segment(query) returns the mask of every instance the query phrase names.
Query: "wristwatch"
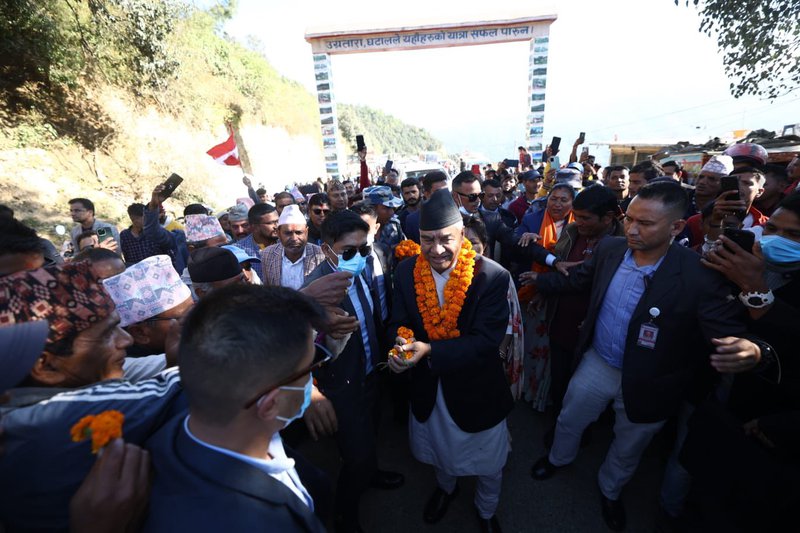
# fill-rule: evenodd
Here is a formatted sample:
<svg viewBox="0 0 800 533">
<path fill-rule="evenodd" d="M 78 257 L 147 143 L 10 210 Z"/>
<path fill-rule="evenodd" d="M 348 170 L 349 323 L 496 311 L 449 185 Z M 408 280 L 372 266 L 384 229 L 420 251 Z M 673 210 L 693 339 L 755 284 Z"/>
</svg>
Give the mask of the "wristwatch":
<svg viewBox="0 0 800 533">
<path fill-rule="evenodd" d="M 738 295 L 739 300 L 748 308 L 759 309 L 767 307 L 774 303 L 775 298 L 771 290 L 766 290 L 768 291 L 763 293 L 759 292 L 750 292 L 746 293 L 742 292 Z"/>
</svg>

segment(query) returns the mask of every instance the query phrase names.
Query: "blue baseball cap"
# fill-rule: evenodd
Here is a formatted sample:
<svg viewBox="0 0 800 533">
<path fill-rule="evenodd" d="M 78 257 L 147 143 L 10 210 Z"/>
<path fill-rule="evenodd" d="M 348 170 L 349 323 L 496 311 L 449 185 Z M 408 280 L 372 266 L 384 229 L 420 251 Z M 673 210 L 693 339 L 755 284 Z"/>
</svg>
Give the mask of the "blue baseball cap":
<svg viewBox="0 0 800 533">
<path fill-rule="evenodd" d="M 16 323 L 8 326 L 0 327 L 0 393 L 18 384 L 26 377 L 33 367 L 36 361 L 41 355 L 46 343 L 49 331 L 49 323 L 46 319 L 37 321 Z"/>
<path fill-rule="evenodd" d="M 363 197 L 371 206 L 379 205 L 383 205 L 387 207 L 396 208 L 400 207 L 403 202 L 394 196 L 390 187 L 386 186 L 374 186 L 363 189 Z"/>
<path fill-rule="evenodd" d="M 243 249 L 237 246 L 233 245 L 224 245 L 220 247 L 226 249 L 233 253 L 239 263 L 242 263 L 247 261 L 256 262 L 262 262 L 259 258 L 251 256 Z"/>
</svg>

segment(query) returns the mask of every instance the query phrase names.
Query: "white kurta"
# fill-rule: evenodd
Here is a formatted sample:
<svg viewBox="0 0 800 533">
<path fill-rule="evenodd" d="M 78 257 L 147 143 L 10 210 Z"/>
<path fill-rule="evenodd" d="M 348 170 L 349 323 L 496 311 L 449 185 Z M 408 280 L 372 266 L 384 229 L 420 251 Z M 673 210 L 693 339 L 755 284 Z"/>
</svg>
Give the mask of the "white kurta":
<svg viewBox="0 0 800 533">
<path fill-rule="evenodd" d="M 495 474 L 501 470 L 505 464 L 509 451 L 509 439 L 506 420 L 489 429 L 476 433 L 465 432 L 456 425 L 448 411 L 439 382 L 437 389 L 436 403 L 428 420 L 422 424 L 413 415 L 409 417 L 410 447 L 415 458 L 421 462 L 429 464 L 451 476 L 490 475 Z M 452 268 L 441 274 L 432 269 L 440 306 L 444 304 L 444 287 L 452 271 Z"/>
</svg>

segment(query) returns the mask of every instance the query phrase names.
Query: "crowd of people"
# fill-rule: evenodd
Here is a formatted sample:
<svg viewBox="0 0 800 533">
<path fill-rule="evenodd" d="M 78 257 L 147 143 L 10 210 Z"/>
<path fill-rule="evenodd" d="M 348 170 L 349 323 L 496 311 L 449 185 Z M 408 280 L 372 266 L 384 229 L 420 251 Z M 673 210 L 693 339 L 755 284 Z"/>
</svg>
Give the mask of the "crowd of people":
<svg viewBox="0 0 800 533">
<path fill-rule="evenodd" d="M 360 502 L 368 490 L 395 490 L 405 485 L 404 473 L 385 470 L 377 440 L 383 408 L 407 423 L 410 454 L 432 468 L 436 482 L 420 515 L 405 517 L 408 528 L 441 522 L 459 491 L 459 477 L 477 476 L 473 501 L 480 531 L 502 531 L 498 510 L 512 434 L 506 421 L 516 401 L 528 403 L 551 421 L 541 440 L 547 454 L 530 458 L 531 477 L 538 482 L 565 475 L 598 420 L 613 420 L 613 436 L 598 474 L 598 522 L 617 532 L 627 527 L 623 493 L 654 435 L 674 426 L 674 443 L 665 459 L 656 524 L 660 531 L 751 531 L 784 529 L 800 500 L 800 374 L 792 333 L 800 314 L 800 156 L 785 166 L 770 163 L 764 147 L 742 142 L 709 159 L 695 177 L 673 162 L 601 167 L 586 153 L 577 157 L 578 140 L 563 167 L 549 148 L 540 166 L 520 147 L 520 159 L 449 174 L 433 170 L 418 181 L 390 168 L 370 177 L 363 148 L 359 181 L 339 180 L 269 196 L 245 177 L 246 197 L 216 214 L 201 203 L 186 205 L 180 221 L 165 215 L 166 185 L 155 186 L 149 202 L 129 205 L 130 226 L 122 230 L 97 218 L 92 200 L 77 197 L 66 202 L 74 224 L 65 253 L 14 217 L 13 208 L 0 205 L 0 391 L 6 393 L 0 407 L 0 522 L 6 531 L 362 531 Z M 298 441 L 327 438 L 340 457 L 335 478 L 293 450 Z"/>
</svg>

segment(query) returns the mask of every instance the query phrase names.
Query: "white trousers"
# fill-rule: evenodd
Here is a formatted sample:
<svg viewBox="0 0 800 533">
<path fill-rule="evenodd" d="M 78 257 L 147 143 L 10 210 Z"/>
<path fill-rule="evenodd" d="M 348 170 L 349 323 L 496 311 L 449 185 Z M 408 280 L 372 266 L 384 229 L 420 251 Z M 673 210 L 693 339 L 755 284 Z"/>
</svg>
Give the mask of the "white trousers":
<svg viewBox="0 0 800 533">
<path fill-rule="evenodd" d="M 634 474 L 642 454 L 655 434 L 663 427 L 665 421 L 653 423 L 633 423 L 626 417 L 621 386 L 622 372 L 606 363 L 593 349 L 588 349 L 570 382 L 558 420 L 549 459 L 552 464 L 561 466 L 572 463 L 577 455 L 582 434 L 586 427 L 600 416 L 611 401 L 615 412 L 614 438 L 598 474 L 599 487 L 604 496 L 612 500 L 617 500 L 624 486 Z"/>
<path fill-rule="evenodd" d="M 474 500 L 474 504 L 479 514 L 482 519 L 489 519 L 495 514 L 499 501 L 502 482 L 502 470 L 492 475 L 485 475 L 477 476 L 477 482 Z M 455 489 L 458 477 L 450 475 L 439 469 L 435 469 L 438 487 L 450 495 Z"/>
</svg>

